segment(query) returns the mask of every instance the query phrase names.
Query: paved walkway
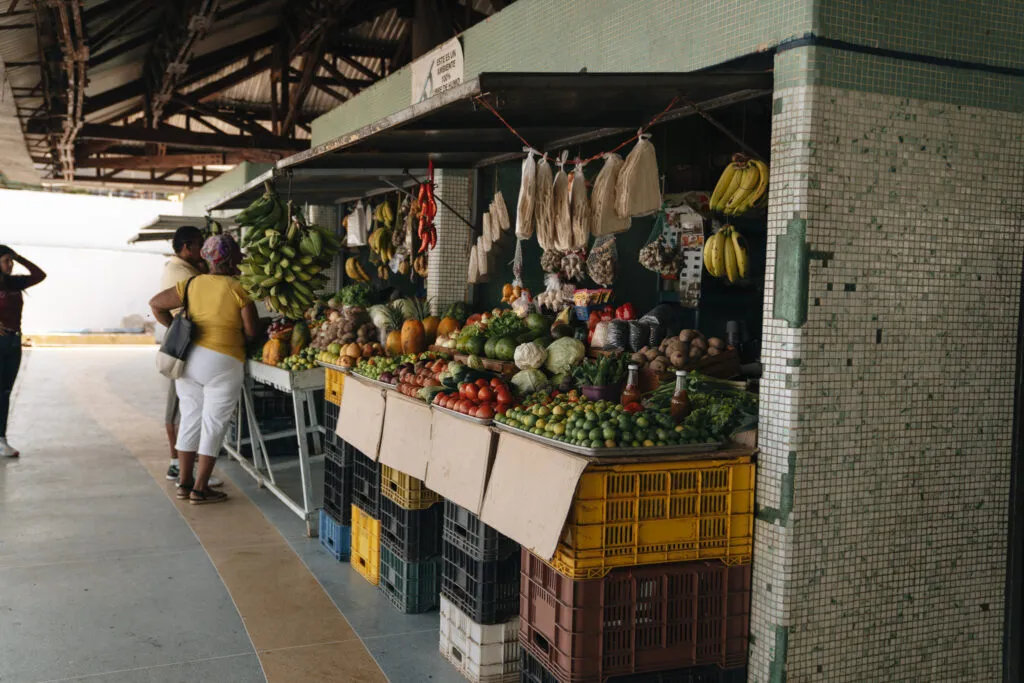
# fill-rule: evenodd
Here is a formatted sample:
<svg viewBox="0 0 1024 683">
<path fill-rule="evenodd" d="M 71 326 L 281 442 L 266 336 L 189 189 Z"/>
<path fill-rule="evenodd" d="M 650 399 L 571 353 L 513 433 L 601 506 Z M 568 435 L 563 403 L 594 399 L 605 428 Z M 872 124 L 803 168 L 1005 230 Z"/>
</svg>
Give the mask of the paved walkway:
<svg viewBox="0 0 1024 683">
<path fill-rule="evenodd" d="M 260 491 L 240 469 L 222 459 L 218 468 L 233 499 L 224 505 L 196 507 L 174 500 L 172 488 L 165 479 L 167 448 L 162 424 L 163 394 L 150 349 L 37 349 L 27 352 L 14 403 L 10 438 L 24 453 L 19 460 L 0 460 L 0 682 L 181 683 L 188 681 L 299 683 L 454 682 L 463 680 L 437 653 L 437 614 L 399 615 L 375 589 L 304 536 L 304 525 L 266 491 Z"/>
</svg>

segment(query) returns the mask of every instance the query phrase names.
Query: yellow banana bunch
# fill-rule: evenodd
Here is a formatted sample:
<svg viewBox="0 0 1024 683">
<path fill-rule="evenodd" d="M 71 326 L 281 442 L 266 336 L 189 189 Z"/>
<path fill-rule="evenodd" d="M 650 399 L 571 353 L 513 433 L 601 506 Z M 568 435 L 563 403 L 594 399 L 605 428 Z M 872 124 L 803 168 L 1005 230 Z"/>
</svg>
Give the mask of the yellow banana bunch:
<svg viewBox="0 0 1024 683">
<path fill-rule="evenodd" d="M 361 264 L 358 259 L 358 257 L 352 256 L 345 260 L 345 272 L 347 277 L 354 282 L 370 282 L 370 277 Z"/>
<path fill-rule="evenodd" d="M 395 252 L 392 237 L 392 229 L 385 227 L 379 227 L 368 237 L 368 245 L 373 253 L 377 254 L 382 262 L 386 264 L 389 263 Z"/>
<path fill-rule="evenodd" d="M 703 252 L 703 259 L 705 267 L 712 276 L 726 279 L 731 284 L 737 284 L 746 278 L 749 273 L 749 254 L 743 237 L 732 225 L 726 225 L 706 240 Z"/>
<path fill-rule="evenodd" d="M 712 194 L 710 205 L 710 209 L 733 216 L 741 215 L 755 206 L 762 206 L 762 200 L 766 200 L 769 175 L 769 170 L 766 164 L 756 159 L 750 159 L 739 154 L 735 154 L 732 161 L 723 172 Z"/>
</svg>

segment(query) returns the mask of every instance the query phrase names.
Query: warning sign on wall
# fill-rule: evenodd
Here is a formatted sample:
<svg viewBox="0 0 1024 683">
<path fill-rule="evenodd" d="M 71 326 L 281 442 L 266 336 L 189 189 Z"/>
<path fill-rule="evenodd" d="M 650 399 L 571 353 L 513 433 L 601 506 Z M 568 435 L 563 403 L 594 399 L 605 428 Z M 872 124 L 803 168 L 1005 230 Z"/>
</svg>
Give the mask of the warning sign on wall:
<svg viewBox="0 0 1024 683">
<path fill-rule="evenodd" d="M 411 64 L 412 95 L 411 100 L 412 104 L 416 104 L 462 84 L 464 75 L 464 63 L 462 45 L 457 37 L 443 44 Z"/>
</svg>

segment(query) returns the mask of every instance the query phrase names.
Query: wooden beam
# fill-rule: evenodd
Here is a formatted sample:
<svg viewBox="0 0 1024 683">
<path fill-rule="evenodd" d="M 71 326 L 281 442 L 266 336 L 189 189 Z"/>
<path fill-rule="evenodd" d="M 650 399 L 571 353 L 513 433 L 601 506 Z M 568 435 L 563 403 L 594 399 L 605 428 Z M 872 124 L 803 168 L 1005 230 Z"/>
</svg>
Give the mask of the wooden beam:
<svg viewBox="0 0 1024 683">
<path fill-rule="evenodd" d="M 20 1 L 21 0 L 12 0 L 6 11 L 4 15 L 12 15 L 15 11 Z"/>
<path fill-rule="evenodd" d="M 89 67 L 92 68 L 103 64 L 121 55 L 148 44 L 152 40 L 153 36 L 150 32 L 140 32 L 135 36 L 124 41 L 98 54 L 91 55 L 89 61 Z"/>
<path fill-rule="evenodd" d="M 222 111 L 197 101 L 189 95 L 178 95 L 174 96 L 173 101 L 177 102 L 188 108 L 197 112 L 202 115 L 220 120 L 236 128 L 257 136 L 271 134 L 270 130 L 255 122 L 248 120 L 233 112 Z"/>
<path fill-rule="evenodd" d="M 344 55 L 337 55 L 340 59 L 351 66 L 364 75 L 368 76 L 374 83 L 381 78 L 381 74 L 369 68 L 350 56 Z"/>
<path fill-rule="evenodd" d="M 126 6 L 122 3 L 123 10 L 99 30 L 90 35 L 90 48 L 97 51 L 115 37 L 122 34 L 137 22 L 151 14 L 153 0 L 137 0 L 133 3 L 129 2 Z"/>
<path fill-rule="evenodd" d="M 325 34 L 321 33 L 312 50 L 302 57 L 303 65 L 301 77 L 291 98 L 291 103 L 284 120 L 282 133 L 290 137 L 294 134 L 294 125 L 301 110 L 314 78 L 322 57 L 325 40 Z"/>
<path fill-rule="evenodd" d="M 258 150 L 247 150 L 235 152 L 190 154 L 93 157 L 78 161 L 78 168 L 117 168 L 123 170 L 175 169 L 219 165 L 234 165 L 244 161 L 270 163 L 282 158 L 285 154 Z"/>
<path fill-rule="evenodd" d="M 166 107 L 174 95 L 180 81 L 188 72 L 189 64 L 196 46 L 206 33 L 218 8 L 220 0 L 196 0 L 191 3 L 183 3 L 190 10 L 181 15 L 179 22 L 167 22 L 161 32 L 157 37 L 143 67 L 143 75 L 150 79 L 149 88 L 152 99 L 152 125 L 157 125 L 162 118 Z"/>
<path fill-rule="evenodd" d="M 201 186 L 205 182 L 191 182 L 187 180 L 155 180 L 143 178 L 138 179 L 130 178 L 112 178 L 102 179 L 92 176 L 75 175 L 70 181 L 58 181 L 49 184 L 58 185 L 71 184 L 83 186 L 125 185 L 139 187 L 154 187 L 186 189 Z M 219 177 L 220 173 L 209 172 L 207 178 Z"/>
<path fill-rule="evenodd" d="M 350 97 L 335 90 L 325 83 L 315 79 L 312 86 L 316 88 L 336 99 L 341 102 L 349 101 Z"/>
<path fill-rule="evenodd" d="M 250 136 L 198 133 L 170 127 L 163 127 L 156 129 L 149 129 L 138 126 L 119 126 L 87 123 L 82 126 L 78 138 L 84 140 L 103 140 L 165 144 L 178 147 L 225 151 L 248 149 L 271 150 L 289 153 L 308 149 L 308 142 L 272 136 Z M 29 132 L 39 134 L 49 133 L 50 129 L 44 126 L 35 125 Z"/>
</svg>

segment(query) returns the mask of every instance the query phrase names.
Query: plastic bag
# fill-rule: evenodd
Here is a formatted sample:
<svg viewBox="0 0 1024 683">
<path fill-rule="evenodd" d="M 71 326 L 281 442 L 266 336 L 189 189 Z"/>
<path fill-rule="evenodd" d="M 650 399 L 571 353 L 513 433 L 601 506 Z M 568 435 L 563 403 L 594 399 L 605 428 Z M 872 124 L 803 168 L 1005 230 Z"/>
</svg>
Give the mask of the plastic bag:
<svg viewBox="0 0 1024 683">
<path fill-rule="evenodd" d="M 546 250 L 554 248 L 553 186 L 554 181 L 551 168 L 545 157 L 540 157 L 537 161 L 536 184 L 534 212 L 534 226 L 538 241 L 542 249 Z"/>
<path fill-rule="evenodd" d="M 372 214 L 369 207 L 364 207 L 362 201 L 359 201 L 352 213 L 348 216 L 347 225 L 347 245 L 355 247 L 366 245 L 372 221 Z"/>
<path fill-rule="evenodd" d="M 656 152 L 648 134 L 639 134 L 639 139 L 627 157 L 619 173 L 617 180 L 615 210 L 620 219 L 653 214 L 661 208 L 662 202 Z"/>
<path fill-rule="evenodd" d="M 629 335 L 629 349 L 635 352 L 648 345 L 650 334 L 649 324 L 641 321 L 628 321 Z"/>
<path fill-rule="evenodd" d="M 607 321 L 601 321 L 596 324 L 590 344 L 592 348 L 602 349 L 606 348 L 608 342 L 609 322 Z"/>
<path fill-rule="evenodd" d="M 587 272 L 590 278 L 596 283 L 603 286 L 611 286 L 615 280 L 617 265 L 617 249 L 614 235 L 596 239 L 587 261 Z"/>
<path fill-rule="evenodd" d="M 630 218 L 620 218 L 615 211 L 615 198 L 620 170 L 624 162 L 618 154 L 607 154 L 605 158 L 605 162 L 594 182 L 591 194 L 591 234 L 595 236 L 602 236 L 615 234 L 629 229 L 631 222 Z"/>
<path fill-rule="evenodd" d="M 606 341 L 606 348 L 616 348 L 624 350 L 629 349 L 629 327 L 628 322 L 621 320 L 608 321 L 608 331 Z"/>
<path fill-rule="evenodd" d="M 535 151 L 529 148 L 528 153 L 522 165 L 520 191 L 517 205 L 516 228 L 516 236 L 520 239 L 528 239 L 532 237 L 534 232 L 534 214 L 537 165 L 534 157 Z"/>
<path fill-rule="evenodd" d="M 639 263 L 645 268 L 660 275 L 677 275 L 681 265 L 680 251 L 670 244 L 664 234 L 664 230 L 666 226 L 666 215 L 663 209 L 658 214 L 646 243 L 639 253 Z"/>
<path fill-rule="evenodd" d="M 559 156 L 558 170 L 554 177 L 552 201 L 553 239 L 555 248 L 561 251 L 567 251 L 573 247 L 573 230 L 571 212 L 569 188 L 569 179 L 564 167 L 568 152 L 564 152 Z"/>
<path fill-rule="evenodd" d="M 470 249 L 468 264 L 468 284 L 479 284 L 481 281 L 479 277 L 479 271 L 477 259 L 477 248 L 475 244 Z"/>
<path fill-rule="evenodd" d="M 523 269 L 522 240 L 517 238 L 512 265 L 513 267 L 513 286 L 518 286 L 522 287 L 523 283 L 522 277 Z"/>
</svg>

